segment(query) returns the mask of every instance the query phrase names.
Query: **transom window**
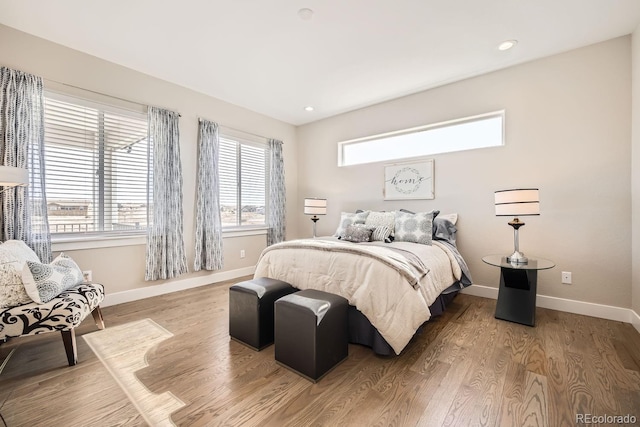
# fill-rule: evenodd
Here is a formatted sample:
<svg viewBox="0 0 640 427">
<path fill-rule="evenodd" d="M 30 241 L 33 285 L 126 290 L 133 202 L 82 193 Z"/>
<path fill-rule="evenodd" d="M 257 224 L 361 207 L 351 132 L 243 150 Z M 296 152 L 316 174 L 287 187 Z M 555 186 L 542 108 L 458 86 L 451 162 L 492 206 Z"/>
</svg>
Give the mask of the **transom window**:
<svg viewBox="0 0 640 427">
<path fill-rule="evenodd" d="M 338 166 L 345 166 L 426 156 L 436 154 L 504 145 L 504 111 L 491 113 L 444 122 L 367 137 L 342 142 L 338 143 Z"/>
<path fill-rule="evenodd" d="M 227 228 L 234 227 L 254 227 L 265 226 L 268 212 L 267 200 L 268 170 L 268 147 L 265 141 L 260 141 L 255 138 L 249 138 L 236 135 L 232 132 L 222 130 L 220 134 L 219 167 L 219 183 L 221 216 L 222 226 Z"/>
<path fill-rule="evenodd" d="M 64 235 L 140 233 L 146 232 L 149 219 L 152 196 L 148 190 L 151 181 L 149 164 L 152 154 L 148 136 L 148 121 L 145 113 L 126 110 L 60 94 L 46 92 L 45 97 L 45 183 L 49 224 L 52 235 Z"/>
</svg>

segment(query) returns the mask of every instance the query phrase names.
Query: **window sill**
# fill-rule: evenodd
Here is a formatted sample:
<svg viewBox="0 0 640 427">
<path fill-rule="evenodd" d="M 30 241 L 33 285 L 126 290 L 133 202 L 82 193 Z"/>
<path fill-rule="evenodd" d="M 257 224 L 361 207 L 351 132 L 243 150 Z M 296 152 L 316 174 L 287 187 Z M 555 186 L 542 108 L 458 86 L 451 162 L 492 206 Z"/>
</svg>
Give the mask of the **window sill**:
<svg viewBox="0 0 640 427">
<path fill-rule="evenodd" d="M 139 235 L 109 236 L 52 236 L 52 251 L 64 251 L 90 249 L 139 245 L 146 245 L 146 233 Z"/>
<path fill-rule="evenodd" d="M 267 233 L 268 227 L 261 226 L 263 227 L 234 227 L 224 228 L 222 232 L 224 238 L 229 238 L 250 236 L 257 235 L 266 235 Z"/>
<path fill-rule="evenodd" d="M 146 234 L 140 235 L 104 236 L 52 236 L 52 251 L 56 252 L 65 251 L 91 249 L 140 245 L 146 245 Z M 222 230 L 223 239 L 241 237 L 260 235 L 267 235 L 267 227 L 244 228 L 237 227 L 235 228 L 228 228 Z"/>
</svg>

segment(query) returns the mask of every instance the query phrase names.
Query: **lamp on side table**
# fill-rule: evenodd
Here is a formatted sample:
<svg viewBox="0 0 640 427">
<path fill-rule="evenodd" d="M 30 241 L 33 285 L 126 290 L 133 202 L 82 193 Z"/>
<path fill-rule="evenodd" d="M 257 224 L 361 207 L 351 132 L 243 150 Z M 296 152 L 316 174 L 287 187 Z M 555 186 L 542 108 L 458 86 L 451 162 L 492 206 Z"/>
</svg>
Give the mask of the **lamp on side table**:
<svg viewBox="0 0 640 427">
<path fill-rule="evenodd" d="M 319 219 L 317 215 L 326 215 L 327 209 L 327 200 L 319 198 L 305 198 L 304 203 L 304 215 L 314 215 L 311 219 L 313 222 L 313 238 L 316 238 L 316 224 Z"/>
</svg>

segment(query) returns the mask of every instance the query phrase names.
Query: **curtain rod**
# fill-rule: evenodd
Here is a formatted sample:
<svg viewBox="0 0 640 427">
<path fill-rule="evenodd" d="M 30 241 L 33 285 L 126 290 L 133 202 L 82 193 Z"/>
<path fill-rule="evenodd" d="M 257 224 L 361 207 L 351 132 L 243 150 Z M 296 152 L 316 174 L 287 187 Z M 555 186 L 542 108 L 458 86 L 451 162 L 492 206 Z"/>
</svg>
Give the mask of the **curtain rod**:
<svg viewBox="0 0 640 427">
<path fill-rule="evenodd" d="M 50 79 L 43 78 L 43 80 L 54 83 L 88 92 L 111 98 L 130 103 L 136 104 L 142 106 L 150 106 L 147 104 L 135 101 L 104 93 L 97 91 L 84 88 L 70 84 Z M 179 112 L 178 115 L 179 117 L 183 117 Z M 159 108 L 164 108 L 163 106 Z"/>
<path fill-rule="evenodd" d="M 204 120 L 218 124 L 221 127 L 229 129 L 235 131 L 239 132 L 259 138 L 264 139 L 270 139 L 270 138 L 260 135 L 249 132 L 231 127 L 230 126 L 222 125 L 215 121 L 204 118 L 200 116 L 198 116 L 198 121 L 199 123 L 203 121 Z"/>
</svg>

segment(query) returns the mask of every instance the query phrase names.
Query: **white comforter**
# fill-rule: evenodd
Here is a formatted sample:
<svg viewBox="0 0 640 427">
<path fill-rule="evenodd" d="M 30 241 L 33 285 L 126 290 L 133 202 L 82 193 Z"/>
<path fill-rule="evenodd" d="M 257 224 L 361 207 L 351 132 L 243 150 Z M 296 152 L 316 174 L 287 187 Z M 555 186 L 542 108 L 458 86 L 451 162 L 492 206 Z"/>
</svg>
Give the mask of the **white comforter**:
<svg viewBox="0 0 640 427">
<path fill-rule="evenodd" d="M 461 277 L 461 270 L 452 253 L 443 245 L 435 241 L 432 246 L 406 242 L 396 242 L 379 245 L 410 251 L 419 256 L 429 271 L 426 275 L 413 279 L 418 285 L 414 288 L 406 276 L 406 272 L 401 272 L 387 264 L 370 257 L 346 252 L 321 251 L 314 249 L 279 247 L 275 245 L 265 249 L 258 262 L 254 277 L 268 277 L 284 281 L 299 289 L 316 289 L 340 295 L 344 297 L 368 318 L 398 355 L 417 331 L 417 328 L 432 316 L 427 306 L 432 304 L 441 292 Z M 352 243 L 339 241 L 333 238 L 326 238 L 327 245 L 355 245 Z"/>
</svg>

